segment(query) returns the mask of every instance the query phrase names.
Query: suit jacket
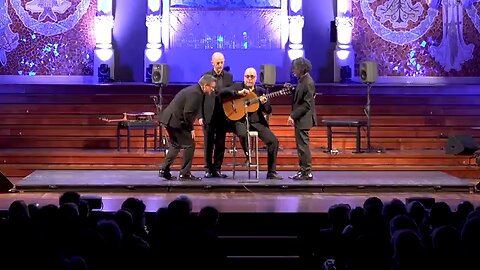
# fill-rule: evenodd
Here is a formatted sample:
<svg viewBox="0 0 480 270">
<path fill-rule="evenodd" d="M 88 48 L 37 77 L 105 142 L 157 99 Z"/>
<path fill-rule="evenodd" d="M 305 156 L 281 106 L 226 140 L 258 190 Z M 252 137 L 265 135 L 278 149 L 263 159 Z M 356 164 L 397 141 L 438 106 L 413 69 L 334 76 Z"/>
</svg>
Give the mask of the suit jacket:
<svg viewBox="0 0 480 270">
<path fill-rule="evenodd" d="M 254 124 L 259 123 L 264 125 L 268 127 L 269 126 L 267 121 L 265 118 L 264 113 L 269 115 L 272 111 L 271 105 L 269 99 L 263 104 L 260 103 L 259 109 L 253 113 L 249 113 L 249 120 L 250 124 Z M 238 98 L 243 97 L 237 93 L 245 87 L 243 83 L 241 84 L 236 84 L 231 87 L 224 88 L 219 94 L 221 99 L 231 97 Z M 259 86 L 254 86 L 254 90 L 257 96 L 262 96 L 260 95 L 266 94 L 266 90 Z"/>
<path fill-rule="evenodd" d="M 212 75 L 217 78 L 217 85 L 215 95 L 205 95 L 205 101 L 203 105 L 202 114 L 203 119 L 205 124 L 210 124 L 214 111 L 223 113 L 223 108 L 219 105 L 222 105 L 218 96 L 221 90 L 226 87 L 231 87 L 233 84 L 233 78 L 232 74 L 224 70 L 219 77 L 216 73 L 215 73 L 213 69 L 212 70 L 203 74 L 203 75 L 208 74 Z M 216 106 L 220 106 L 220 108 L 215 109 Z"/>
<path fill-rule="evenodd" d="M 202 106 L 203 99 L 204 95 L 201 88 L 199 84 L 196 84 L 185 88 L 178 92 L 168 106 L 163 110 L 161 118 L 161 123 L 170 127 L 175 128 L 183 129 L 188 131 L 192 131 L 194 127 L 194 122 L 198 117 L 200 113 Z"/>
<path fill-rule="evenodd" d="M 309 129 L 317 124 L 317 119 L 315 107 L 315 99 L 316 91 L 314 82 L 311 76 L 308 73 L 301 78 L 300 78 L 297 86 L 295 92 L 293 100 L 291 116 L 295 123 L 295 127 L 301 129 Z"/>
</svg>

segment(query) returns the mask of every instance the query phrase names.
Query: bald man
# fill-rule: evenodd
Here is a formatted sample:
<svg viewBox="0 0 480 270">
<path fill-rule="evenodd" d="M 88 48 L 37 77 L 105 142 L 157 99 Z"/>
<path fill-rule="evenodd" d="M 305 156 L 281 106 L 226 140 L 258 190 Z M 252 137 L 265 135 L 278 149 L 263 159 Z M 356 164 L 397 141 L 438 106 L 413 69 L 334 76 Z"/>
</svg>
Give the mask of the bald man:
<svg viewBox="0 0 480 270">
<path fill-rule="evenodd" d="M 215 94 L 205 96 L 205 100 L 202 112 L 202 116 L 199 122 L 203 127 L 204 135 L 204 158 L 205 178 L 219 177 L 220 178 L 225 178 L 228 176 L 221 172 L 221 167 L 223 162 L 225 149 L 226 127 L 227 120 L 223 110 L 222 104 L 218 94 L 223 88 L 233 86 L 233 75 L 224 70 L 225 59 L 223 54 L 219 52 L 215 52 L 212 56 L 211 62 L 213 69 L 205 73 L 212 75 L 217 79 Z"/>
<path fill-rule="evenodd" d="M 264 88 L 256 86 L 257 74 L 256 70 L 252 67 L 245 69 L 243 83 L 236 89 L 236 87 L 224 88 L 221 93 L 222 98 L 231 97 L 240 97 L 248 95 L 251 91 L 260 97 L 260 105 L 258 110 L 248 114 L 249 124 L 250 131 L 257 131 L 259 138 L 267 145 L 267 159 L 268 166 L 267 179 L 276 180 L 280 180 L 283 178 L 277 174 L 276 167 L 276 162 L 279 146 L 279 142 L 277 138 L 270 129 L 264 114 L 270 114 L 272 110 L 269 100 L 265 97 L 262 97 L 266 92 Z M 246 121 L 245 117 L 237 121 L 230 122 L 228 128 L 233 130 L 233 131 L 239 138 L 245 153 L 248 153 L 247 142 L 247 130 Z"/>
</svg>

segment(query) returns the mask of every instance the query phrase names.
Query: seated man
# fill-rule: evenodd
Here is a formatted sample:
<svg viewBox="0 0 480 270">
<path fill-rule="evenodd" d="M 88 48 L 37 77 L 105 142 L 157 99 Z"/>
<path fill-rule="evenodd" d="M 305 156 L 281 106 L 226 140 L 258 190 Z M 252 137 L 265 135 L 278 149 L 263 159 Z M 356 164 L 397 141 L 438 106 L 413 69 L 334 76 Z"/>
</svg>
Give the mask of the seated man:
<svg viewBox="0 0 480 270">
<path fill-rule="evenodd" d="M 254 68 L 247 68 L 244 73 L 244 79 L 241 90 L 237 90 L 233 87 L 225 88 L 220 94 L 223 100 L 229 97 L 236 97 L 241 98 L 253 92 L 260 97 L 260 103 L 259 109 L 256 111 L 248 114 L 250 131 L 257 131 L 259 138 L 267 145 L 268 161 L 268 168 L 267 179 L 281 180 L 283 178 L 276 173 L 276 160 L 279 147 L 279 143 L 277 138 L 269 128 L 268 122 L 267 122 L 263 114 L 270 114 L 272 110 L 269 102 L 266 97 L 261 97 L 261 96 L 265 94 L 265 89 L 259 86 L 255 86 L 257 73 Z M 248 155 L 247 139 L 247 129 L 245 116 L 241 119 L 236 121 L 230 121 L 229 127 L 239 138 L 246 155 Z"/>
</svg>

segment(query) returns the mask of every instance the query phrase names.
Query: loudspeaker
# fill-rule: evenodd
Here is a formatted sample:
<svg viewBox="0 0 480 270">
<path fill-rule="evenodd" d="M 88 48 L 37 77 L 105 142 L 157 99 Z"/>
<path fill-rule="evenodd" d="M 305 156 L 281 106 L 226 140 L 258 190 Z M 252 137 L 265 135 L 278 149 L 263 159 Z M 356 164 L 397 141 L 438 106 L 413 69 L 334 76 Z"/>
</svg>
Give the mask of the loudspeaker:
<svg viewBox="0 0 480 270">
<path fill-rule="evenodd" d="M 457 135 L 453 136 L 450 136 L 448 139 L 447 145 L 445 149 L 446 154 L 455 155 L 468 155 L 473 154 L 477 149 L 478 151 L 478 146 L 474 139 L 471 135 Z"/>
<path fill-rule="evenodd" d="M 156 84 L 160 84 L 164 86 L 168 85 L 169 79 L 169 66 L 166 64 L 153 64 L 152 69 L 152 83 Z"/>
<path fill-rule="evenodd" d="M 276 66 L 271 64 L 262 64 L 260 68 L 260 80 L 261 84 L 266 85 L 275 85 L 276 83 Z"/>
<path fill-rule="evenodd" d="M 1 171 L 0 174 L 0 193 L 6 193 L 10 191 L 10 190 L 14 188 L 14 186 Z"/>
<path fill-rule="evenodd" d="M 365 61 L 360 64 L 360 77 L 363 83 L 374 83 L 376 80 L 378 76 L 378 70 L 377 63 L 375 62 L 369 61 Z"/>
</svg>

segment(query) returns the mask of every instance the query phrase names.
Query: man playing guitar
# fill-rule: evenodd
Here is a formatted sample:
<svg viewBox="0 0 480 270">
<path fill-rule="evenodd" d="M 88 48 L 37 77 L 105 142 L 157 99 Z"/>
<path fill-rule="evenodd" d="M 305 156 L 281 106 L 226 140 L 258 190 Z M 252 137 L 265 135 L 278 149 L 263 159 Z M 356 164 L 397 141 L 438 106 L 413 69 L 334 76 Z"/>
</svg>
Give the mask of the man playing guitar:
<svg viewBox="0 0 480 270">
<path fill-rule="evenodd" d="M 242 88 L 233 87 L 225 88 L 220 94 L 224 102 L 230 98 L 241 98 L 246 96 L 253 92 L 258 96 L 260 105 L 258 110 L 248 113 L 249 127 L 250 131 L 257 131 L 259 138 L 267 145 L 268 161 L 268 168 L 267 179 L 281 180 L 283 178 L 276 173 L 276 162 L 279 145 L 279 141 L 269 128 L 269 125 L 264 116 L 264 114 L 270 114 L 272 110 L 270 103 L 267 97 L 263 96 L 266 92 L 264 88 L 255 85 L 257 76 L 257 73 L 255 69 L 250 67 L 245 70 L 244 75 L 244 80 L 241 86 Z M 243 149 L 247 156 L 247 127 L 245 117 L 238 120 L 230 122 L 230 129 L 239 137 Z"/>
</svg>

